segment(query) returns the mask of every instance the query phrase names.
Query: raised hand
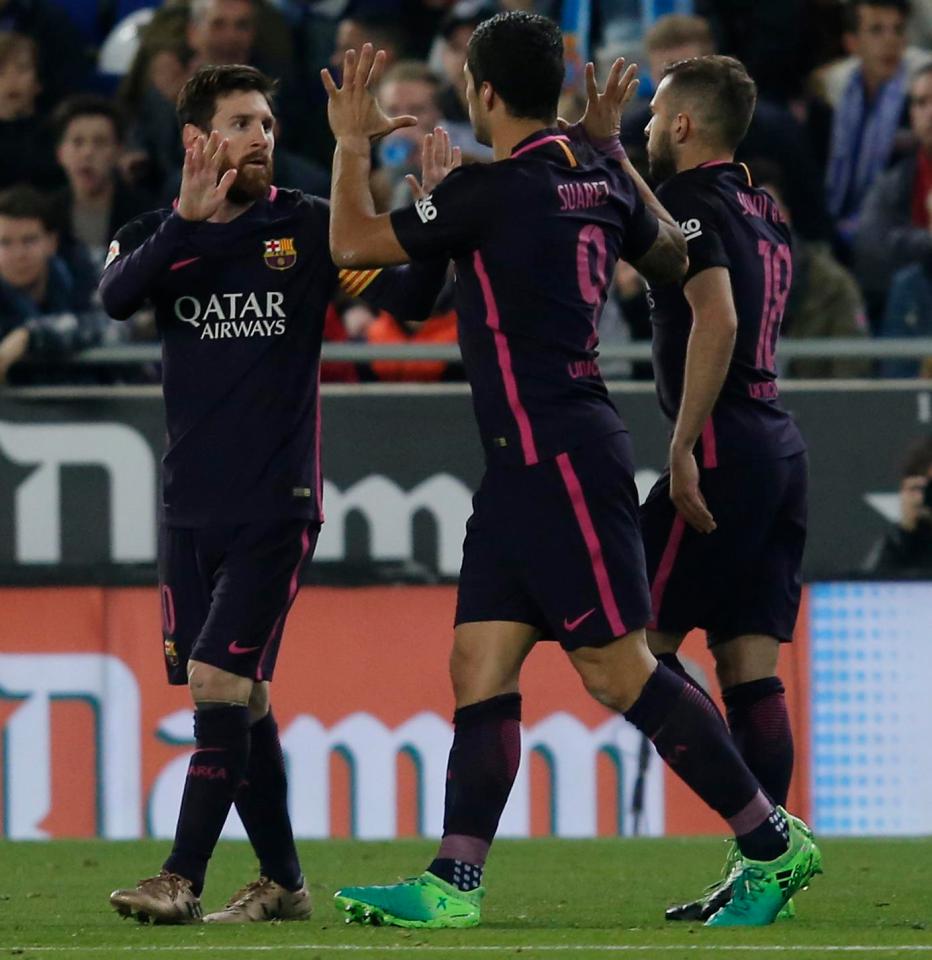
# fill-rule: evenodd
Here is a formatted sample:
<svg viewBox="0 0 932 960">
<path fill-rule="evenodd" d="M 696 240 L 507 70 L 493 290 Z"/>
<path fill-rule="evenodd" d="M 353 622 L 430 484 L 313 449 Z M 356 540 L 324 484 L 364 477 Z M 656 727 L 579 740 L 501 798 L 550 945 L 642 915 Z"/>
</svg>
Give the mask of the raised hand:
<svg viewBox="0 0 932 960">
<path fill-rule="evenodd" d="M 221 173 L 227 153 L 228 141 L 220 137 L 219 131 L 212 131 L 208 138 L 199 134 L 185 154 L 177 212 L 184 219 L 194 221 L 205 221 L 218 211 L 237 176 L 236 168 L 231 168 Z"/>
<path fill-rule="evenodd" d="M 425 135 L 422 146 L 421 155 L 422 176 L 420 181 L 413 175 L 409 174 L 405 178 L 416 201 L 429 195 L 442 180 L 453 170 L 462 165 L 461 147 L 452 147 L 448 133 L 443 127 L 437 127 L 433 132 Z"/>
<path fill-rule="evenodd" d="M 342 86 L 338 87 L 326 67 L 321 72 L 321 78 L 328 96 L 328 118 L 331 129 L 336 139 L 362 137 L 375 141 L 399 128 L 417 125 L 417 119 L 412 116 L 388 117 L 381 108 L 370 89 L 378 84 L 385 67 L 385 50 L 374 51 L 372 44 L 365 42 L 359 55 L 352 48 L 345 53 L 343 65 Z"/>
<path fill-rule="evenodd" d="M 638 66 L 632 63 L 626 67 L 624 58 L 617 58 L 610 69 L 604 90 L 600 92 L 597 84 L 594 64 L 590 62 L 586 64 L 585 75 L 587 94 L 587 103 L 586 110 L 580 122 L 587 136 L 592 140 L 603 140 L 619 137 L 623 107 L 635 96 L 639 83 L 637 76 Z"/>
</svg>

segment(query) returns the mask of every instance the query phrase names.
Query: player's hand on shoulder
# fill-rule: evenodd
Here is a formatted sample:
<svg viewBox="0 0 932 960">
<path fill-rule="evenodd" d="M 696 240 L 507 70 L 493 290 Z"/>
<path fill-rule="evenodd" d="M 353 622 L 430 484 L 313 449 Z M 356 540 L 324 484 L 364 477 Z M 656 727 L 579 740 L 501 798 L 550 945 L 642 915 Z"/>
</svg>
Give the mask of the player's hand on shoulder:
<svg viewBox="0 0 932 960">
<path fill-rule="evenodd" d="M 420 182 L 415 176 L 409 174 L 405 178 L 416 201 L 429 196 L 439 183 L 455 169 L 462 165 L 461 147 L 451 145 L 449 135 L 443 127 L 437 127 L 433 132 L 425 135 L 422 146 L 421 155 L 422 176 Z"/>
<path fill-rule="evenodd" d="M 177 212 L 184 220 L 203 221 L 214 215 L 220 207 L 237 175 L 235 167 L 221 173 L 227 153 L 228 142 L 220 136 L 219 131 L 212 131 L 209 137 L 197 136 L 185 154 Z"/>
<path fill-rule="evenodd" d="M 701 533 L 712 533 L 717 526 L 699 487 L 699 470 L 692 451 L 681 449 L 674 445 L 670 451 L 670 497 L 677 511 L 690 526 Z"/>
<path fill-rule="evenodd" d="M 328 96 L 328 118 L 332 132 L 337 140 L 355 139 L 378 140 L 397 129 L 416 125 L 417 121 L 413 116 L 388 117 L 378 103 L 371 90 L 377 86 L 385 67 L 385 53 L 382 49 L 376 52 L 371 43 L 365 43 L 358 55 L 354 49 L 347 50 L 343 62 L 341 86 L 337 86 L 330 72 L 326 68 L 321 71 L 321 78 Z"/>
</svg>

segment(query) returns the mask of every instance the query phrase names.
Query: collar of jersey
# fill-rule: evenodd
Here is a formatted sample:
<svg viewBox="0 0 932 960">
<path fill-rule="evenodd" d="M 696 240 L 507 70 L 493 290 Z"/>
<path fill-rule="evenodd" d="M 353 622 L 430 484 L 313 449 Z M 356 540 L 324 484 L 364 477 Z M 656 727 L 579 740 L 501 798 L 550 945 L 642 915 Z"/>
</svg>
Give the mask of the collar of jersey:
<svg viewBox="0 0 932 960">
<path fill-rule="evenodd" d="M 513 157 L 546 145 L 556 139 L 568 140 L 570 139 L 557 128 L 553 127 L 549 128 L 546 127 L 536 131 L 515 145 L 512 149 L 510 156 Z"/>
</svg>

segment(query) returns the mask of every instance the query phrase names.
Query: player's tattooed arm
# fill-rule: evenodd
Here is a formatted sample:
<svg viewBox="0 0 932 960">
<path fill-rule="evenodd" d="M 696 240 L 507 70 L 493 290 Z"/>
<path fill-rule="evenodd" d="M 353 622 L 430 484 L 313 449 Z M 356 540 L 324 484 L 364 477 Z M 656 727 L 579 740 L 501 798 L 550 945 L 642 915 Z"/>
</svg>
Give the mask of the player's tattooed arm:
<svg viewBox="0 0 932 960">
<path fill-rule="evenodd" d="M 737 319 L 728 268 L 712 267 L 696 274 L 685 284 L 684 293 L 691 308 L 693 321 L 687 349 L 683 395 L 670 447 L 670 495 L 678 511 L 691 526 L 703 533 L 711 533 L 717 527 L 699 488 L 699 474 L 693 451 L 718 399 L 732 358 L 737 330 Z"/>
<path fill-rule="evenodd" d="M 384 71 L 385 51 L 374 52 L 372 45 L 366 43 L 358 57 L 355 50 L 348 50 L 344 58 L 341 87 L 337 86 L 327 69 L 320 72 L 328 97 L 328 120 L 337 142 L 334 154 L 331 196 L 330 249 L 335 264 L 340 267 L 374 267 L 406 263 L 410 259 L 396 236 L 389 215 L 376 213 L 369 181 L 372 142 L 399 128 L 416 124 L 415 117 L 386 117 L 369 88 L 376 86 Z"/>
</svg>

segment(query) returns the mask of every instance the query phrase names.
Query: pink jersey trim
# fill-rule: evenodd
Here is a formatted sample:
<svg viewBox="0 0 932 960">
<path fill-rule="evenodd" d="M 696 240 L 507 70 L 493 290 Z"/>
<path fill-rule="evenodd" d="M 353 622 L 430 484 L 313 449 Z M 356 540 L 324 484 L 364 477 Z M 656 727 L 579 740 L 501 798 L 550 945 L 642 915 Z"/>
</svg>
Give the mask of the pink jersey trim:
<svg viewBox="0 0 932 960">
<path fill-rule="evenodd" d="M 600 542 L 596 531 L 577 475 L 567 453 L 561 453 L 556 458 L 563 480 L 569 494 L 576 518 L 582 532 L 588 550 L 604 613 L 615 637 L 621 637 L 628 632 L 623 622 L 613 593 Z"/>
<path fill-rule="evenodd" d="M 294 568 L 291 578 L 286 602 L 280 614 L 274 624 L 260 654 L 256 675 L 256 680 L 261 681 L 265 679 L 263 664 L 269 647 L 279 629 L 283 624 L 284 619 L 290 609 L 298 590 L 298 576 L 310 546 L 309 529 L 306 525 L 301 535 L 301 550 L 299 559 Z"/>
<path fill-rule="evenodd" d="M 201 259 L 199 256 L 193 257 L 177 261 L 171 264 L 169 269 L 172 271 L 178 270 Z"/>
<path fill-rule="evenodd" d="M 538 456 L 529 417 L 521 402 L 513 370 L 509 346 L 507 339 L 500 329 L 500 317 L 491 284 L 479 251 L 474 251 L 473 263 L 481 288 L 486 308 L 486 323 L 493 332 L 498 362 L 504 384 L 507 400 L 518 427 L 525 463 L 530 466 L 538 463 Z"/>
<path fill-rule="evenodd" d="M 714 424 L 711 414 L 702 430 L 703 463 L 703 467 L 707 469 L 713 469 L 718 466 L 717 459 L 717 444 Z"/>
<path fill-rule="evenodd" d="M 316 487 L 317 505 L 320 523 L 324 523 L 323 502 L 322 449 L 322 425 L 320 379 L 320 368 L 318 364 L 317 381 L 315 393 L 316 399 L 315 453 Z"/>
<path fill-rule="evenodd" d="M 651 588 L 651 599 L 653 618 L 649 626 L 655 629 L 658 621 L 664 594 L 678 554 L 685 529 L 685 522 L 682 516 L 677 513 L 674 519 L 670 534 L 653 581 Z"/>
<path fill-rule="evenodd" d="M 515 158 L 529 151 L 551 142 L 558 141 L 569 142 L 569 137 L 562 135 L 548 135 L 523 146 L 511 154 L 511 158 Z"/>
<path fill-rule="evenodd" d="M 274 185 L 271 185 L 269 190 L 268 199 L 270 202 L 274 202 L 277 196 L 278 191 L 278 187 Z"/>
</svg>

